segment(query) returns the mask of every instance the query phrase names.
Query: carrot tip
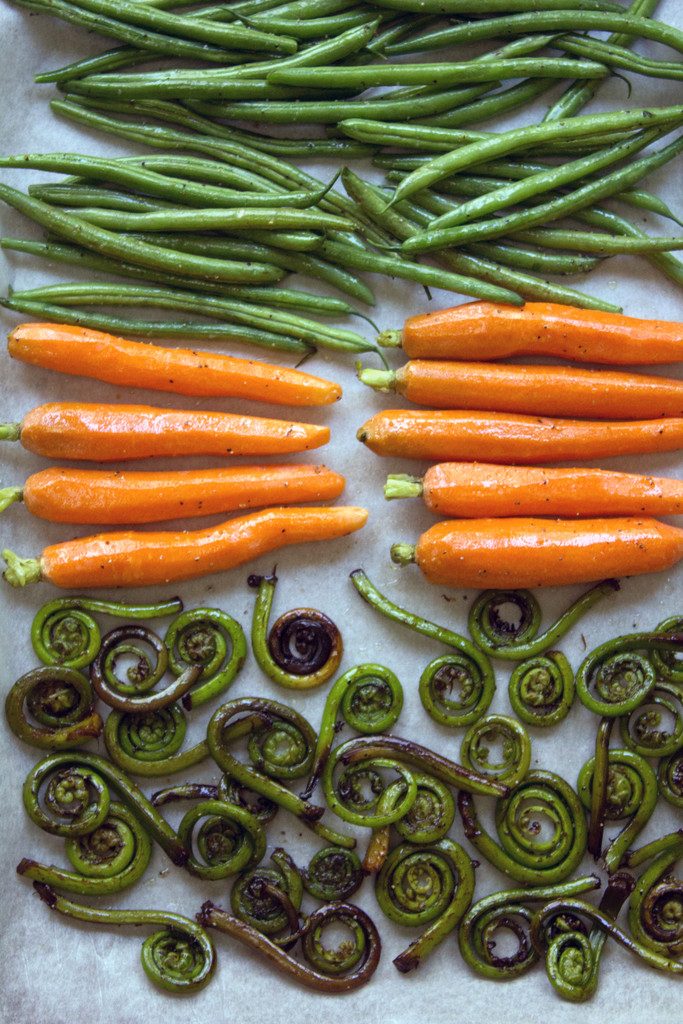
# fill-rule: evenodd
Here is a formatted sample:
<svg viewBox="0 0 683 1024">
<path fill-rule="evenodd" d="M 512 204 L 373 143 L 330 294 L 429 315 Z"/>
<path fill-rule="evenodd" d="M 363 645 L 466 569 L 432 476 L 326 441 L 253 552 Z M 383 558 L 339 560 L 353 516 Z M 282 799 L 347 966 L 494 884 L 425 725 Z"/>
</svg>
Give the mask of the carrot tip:
<svg viewBox="0 0 683 1024">
<path fill-rule="evenodd" d="M 23 490 L 19 487 L 7 487 L 5 488 L 0 488 L 0 513 L 4 511 L 15 502 L 19 502 L 23 500 Z"/>
<path fill-rule="evenodd" d="M 415 562 L 415 554 L 416 550 L 414 545 L 402 543 L 398 543 L 391 546 L 390 553 L 391 559 L 393 563 L 401 566 L 413 563 Z"/>
<path fill-rule="evenodd" d="M 406 474 L 391 474 L 387 478 L 384 488 L 384 497 L 388 500 L 408 498 L 416 498 L 422 496 L 423 492 L 423 485 L 420 478 Z"/>
<path fill-rule="evenodd" d="M 19 588 L 41 580 L 42 576 L 40 560 L 31 558 L 22 558 L 7 548 L 2 551 L 2 556 L 7 564 L 7 568 L 3 574 L 4 579 L 13 587 Z"/>
</svg>

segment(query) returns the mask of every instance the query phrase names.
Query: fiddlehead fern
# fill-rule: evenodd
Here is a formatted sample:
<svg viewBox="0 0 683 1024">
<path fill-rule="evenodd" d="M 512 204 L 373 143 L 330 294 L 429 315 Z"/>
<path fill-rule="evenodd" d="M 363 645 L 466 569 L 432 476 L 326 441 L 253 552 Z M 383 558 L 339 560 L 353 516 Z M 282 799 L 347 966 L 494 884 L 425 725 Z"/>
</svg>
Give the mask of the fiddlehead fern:
<svg viewBox="0 0 683 1024">
<path fill-rule="evenodd" d="M 163 677 L 168 667 L 168 652 L 163 642 L 155 633 L 143 626 L 127 625 L 113 630 L 103 638 L 99 651 L 91 667 L 91 678 L 93 686 L 101 700 L 116 710 L 137 714 L 156 711 L 168 706 L 185 695 L 200 677 L 202 670 L 201 665 L 193 665 L 162 691 L 150 692 Z M 127 667 L 125 680 L 116 675 L 117 663 L 122 660 L 134 662 Z"/>
<path fill-rule="evenodd" d="M 184 703 L 187 708 L 196 707 L 221 694 L 229 687 L 243 666 L 247 652 L 246 639 L 241 625 L 225 612 L 214 608 L 198 608 L 183 612 L 170 625 L 164 639 L 169 655 L 169 664 L 172 672 L 178 677 L 190 666 L 201 666 L 202 670 L 197 686 L 185 696 Z"/>
<path fill-rule="evenodd" d="M 95 699 L 91 685 L 87 678 L 78 670 L 62 666 L 45 666 L 30 671 L 19 678 L 8 692 L 5 703 L 6 719 L 13 733 L 23 741 L 44 750 L 57 750 L 79 747 L 90 739 L 98 737 L 102 730 L 102 719 L 94 709 Z"/>
<path fill-rule="evenodd" d="M 481 593 L 471 606 L 468 618 L 468 628 L 475 643 L 491 657 L 507 660 L 517 660 L 522 661 L 543 653 L 556 644 L 582 616 L 603 597 L 618 590 L 620 585 L 614 580 L 606 580 L 593 587 L 576 600 L 547 630 L 540 634 L 541 614 L 540 606 L 531 592 L 524 590 L 488 590 Z M 516 611 L 510 615 L 505 615 L 505 609 Z"/>
<path fill-rule="evenodd" d="M 156 791 L 151 798 L 152 804 L 157 807 L 170 803 L 186 800 L 219 800 L 236 805 L 248 811 L 264 826 L 274 819 L 278 809 L 277 804 L 242 785 L 227 775 L 223 775 L 218 785 L 198 783 L 183 783 Z"/>
<path fill-rule="evenodd" d="M 664 957 L 679 957 L 683 952 L 683 880 L 674 876 L 673 869 L 676 863 L 683 855 L 683 832 L 679 831 L 652 842 L 628 858 L 630 868 L 648 859 L 652 862 L 638 879 L 629 904 L 629 926 L 634 940 L 653 954 Z"/>
<path fill-rule="evenodd" d="M 620 720 L 621 735 L 625 745 L 631 750 L 643 757 L 649 758 L 668 757 L 683 747 L 683 693 L 678 685 L 664 681 L 658 681 L 646 701 Z M 672 723 L 668 730 L 665 725 L 665 721 L 668 716 Z"/>
<path fill-rule="evenodd" d="M 660 794 L 671 804 L 676 807 L 683 808 L 683 748 L 660 761 L 658 768 L 658 786 Z"/>
<path fill-rule="evenodd" d="M 513 787 L 523 780 L 529 770 L 531 759 L 531 742 L 524 726 L 514 719 L 501 715 L 489 715 L 470 726 L 461 743 L 460 757 L 463 765 Z M 497 740 L 500 744 L 501 754 L 494 759 L 490 748 Z"/>
<path fill-rule="evenodd" d="M 282 901 L 276 898 L 273 889 L 286 896 L 297 913 L 301 907 L 303 892 L 302 878 L 288 854 L 282 848 L 276 848 L 271 855 L 272 867 L 259 866 L 240 875 L 234 883 L 231 894 L 231 907 L 234 915 L 261 933 L 272 937 L 283 931 L 290 923 Z M 298 921 L 294 931 L 298 930 Z"/>
<path fill-rule="evenodd" d="M 417 794 L 414 802 L 406 814 L 393 824 L 401 838 L 413 843 L 422 844 L 434 843 L 445 837 L 454 821 L 455 813 L 455 803 L 450 791 L 444 783 L 434 777 L 421 773 L 413 772 L 417 787 Z"/>
<path fill-rule="evenodd" d="M 510 703 L 515 713 L 526 724 L 538 727 L 548 727 L 556 725 L 568 715 L 575 697 L 574 674 L 566 657 L 560 651 L 548 651 L 547 653 L 528 658 L 518 664 L 511 673 L 508 690 Z"/>
<path fill-rule="evenodd" d="M 43 663 L 50 665 L 62 665 L 76 669 L 84 668 L 91 663 L 97 654 L 101 641 L 100 628 L 91 613 L 105 614 L 135 620 L 169 616 L 182 611 L 182 603 L 179 598 L 148 605 L 135 603 L 105 601 L 83 596 L 57 598 L 45 604 L 36 615 L 31 626 L 31 640 L 35 653 Z"/>
<path fill-rule="evenodd" d="M 182 708 L 176 703 L 162 709 L 141 714 L 131 714 L 114 710 L 110 712 L 105 725 L 104 736 L 107 752 L 114 763 L 128 773 L 148 777 L 166 776 L 198 764 L 209 756 L 207 742 L 203 741 L 182 753 L 178 753 L 184 741 L 187 725 Z"/>
<path fill-rule="evenodd" d="M 185 867 L 191 874 L 204 879 L 214 880 L 229 877 L 258 864 L 266 853 L 266 839 L 263 827 L 254 816 L 244 809 L 220 800 L 207 800 L 199 803 L 185 813 L 178 827 L 178 837 L 189 853 Z M 194 829 L 201 820 L 200 826 L 194 840 Z M 195 844 L 199 857 L 194 853 Z"/>
<path fill-rule="evenodd" d="M 354 851 L 328 845 L 315 853 L 306 868 L 301 873 L 304 887 L 309 894 L 326 903 L 346 900 L 358 890 L 364 878 L 364 872 L 360 860 Z"/>
<path fill-rule="evenodd" d="M 676 652 L 671 650 L 662 650 L 656 649 L 650 654 L 659 679 L 679 686 L 683 685 L 683 661 L 676 657 Z M 655 631 L 662 634 L 683 633 L 683 618 L 675 615 L 660 622 Z"/>
<path fill-rule="evenodd" d="M 343 653 L 342 636 L 333 621 L 319 611 L 308 608 L 295 608 L 279 617 L 268 633 L 271 609 L 278 578 L 274 575 L 264 577 L 250 576 L 248 580 L 250 586 L 258 588 L 252 623 L 252 646 L 257 662 L 266 675 L 275 682 L 287 688 L 301 690 L 314 688 L 329 680 L 337 670 Z"/>
<path fill-rule="evenodd" d="M 607 641 L 589 653 L 580 666 L 576 674 L 576 689 L 580 700 L 588 709 L 603 717 L 619 717 L 629 714 L 647 699 L 656 682 L 657 673 L 648 655 L 655 651 L 674 653 L 681 650 L 683 643 L 683 633 L 661 634 L 654 632 L 625 635 Z"/>
</svg>

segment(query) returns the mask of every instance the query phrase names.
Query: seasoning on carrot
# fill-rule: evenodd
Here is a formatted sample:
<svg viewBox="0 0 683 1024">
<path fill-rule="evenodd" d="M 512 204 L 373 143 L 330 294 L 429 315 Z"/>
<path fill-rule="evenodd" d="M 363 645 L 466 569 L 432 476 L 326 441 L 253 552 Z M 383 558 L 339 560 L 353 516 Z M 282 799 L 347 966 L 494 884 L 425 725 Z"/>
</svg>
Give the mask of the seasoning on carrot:
<svg viewBox="0 0 683 1024">
<path fill-rule="evenodd" d="M 367 520 L 367 511 L 360 507 L 336 507 L 274 508 L 252 513 L 204 530 L 152 532 L 123 531 L 78 538 L 46 547 L 38 559 L 22 558 L 7 550 L 2 553 L 8 565 L 3 577 L 14 587 L 42 580 L 63 588 L 131 587 L 170 583 L 229 570 L 285 546 L 340 538 L 361 528 Z"/>
<path fill-rule="evenodd" d="M 0 440 L 19 440 L 27 450 L 46 457 L 104 461 L 128 460 L 156 456 L 206 455 L 260 455 L 299 452 L 327 444 L 330 429 L 326 426 L 210 411 L 177 410 L 138 405 L 117 405 L 63 402 L 45 404 L 32 409 L 20 423 L 0 424 Z"/>
<path fill-rule="evenodd" d="M 550 520 L 537 518 L 448 520 L 436 524 L 420 536 L 417 545 L 395 544 L 391 550 L 392 560 L 398 564 L 416 563 L 430 582 L 443 586 L 511 589 L 586 583 L 609 577 L 638 575 L 668 569 L 683 557 L 683 530 L 652 519 L 643 517 L 575 520 Z"/>
<path fill-rule="evenodd" d="M 375 415 L 360 428 L 356 437 L 377 454 L 434 461 L 465 460 L 528 464 L 598 458 L 629 454 L 677 450 L 683 446 L 683 417 L 613 422 L 560 419 L 493 412 L 398 410 L 385 410 Z"/>
<path fill-rule="evenodd" d="M 683 359 L 683 323 L 638 319 L 616 314 L 546 302 L 528 302 L 521 308 L 487 302 L 472 302 L 455 307 L 409 318 L 401 331 L 385 331 L 378 340 L 382 346 L 402 346 L 409 358 L 462 359 L 490 360 L 522 355 L 543 355 L 610 365 L 671 363 Z"/>
<path fill-rule="evenodd" d="M 211 397 L 236 397 L 290 406 L 318 406 L 333 403 L 341 397 L 341 388 L 337 384 L 303 372 L 258 361 L 181 348 L 167 348 L 147 343 L 131 341 L 98 331 L 78 326 L 44 323 L 25 323 L 13 329 L 8 338 L 9 355 L 32 365 L 127 387 L 136 387 L 187 395 Z"/>
<path fill-rule="evenodd" d="M 518 467 L 483 463 L 451 462 L 431 466 L 422 479 L 398 473 L 388 476 L 384 491 L 386 499 L 422 497 L 427 507 L 438 516 L 470 518 L 543 515 L 565 517 L 599 516 L 668 515 L 683 513 L 683 481 L 589 468 L 550 468 Z"/>
<path fill-rule="evenodd" d="M 49 468 L 31 475 L 22 487 L 0 488 L 0 511 L 21 500 L 33 515 L 54 522 L 104 524 L 133 524 L 207 515 L 275 505 L 333 500 L 341 495 L 345 482 L 344 477 L 323 466 L 303 464 L 243 466 L 233 468 L 153 472 Z"/>
<path fill-rule="evenodd" d="M 486 363 L 427 360 L 411 360 L 397 371 L 364 369 L 357 374 L 362 382 L 380 391 L 395 391 L 410 401 L 430 408 L 491 410 L 555 416 L 584 417 L 600 419 L 645 419 L 669 416 L 683 416 L 683 380 L 631 373 L 533 365 L 491 365 Z"/>
</svg>

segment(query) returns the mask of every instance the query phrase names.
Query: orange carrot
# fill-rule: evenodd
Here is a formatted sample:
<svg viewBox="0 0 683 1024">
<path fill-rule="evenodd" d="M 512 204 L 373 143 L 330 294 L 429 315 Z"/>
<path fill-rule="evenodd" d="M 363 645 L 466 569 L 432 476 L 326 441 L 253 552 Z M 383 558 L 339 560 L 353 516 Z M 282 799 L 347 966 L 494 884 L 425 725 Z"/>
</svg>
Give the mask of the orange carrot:
<svg viewBox="0 0 683 1024">
<path fill-rule="evenodd" d="M 27 450 L 46 457 L 104 461 L 128 460 L 156 456 L 206 455 L 261 455 L 297 452 L 319 447 L 329 441 L 329 428 L 325 426 L 217 412 L 164 409 L 139 405 L 116 405 L 77 403 L 49 403 L 32 409 L 21 423 L 0 425 L 0 440 L 19 440 Z"/>
<path fill-rule="evenodd" d="M 367 510 L 354 507 L 270 508 L 230 520 L 215 527 L 198 531 L 139 532 L 129 531 L 94 535 L 52 545 L 44 549 L 39 559 L 20 558 L 8 550 L 2 554 L 8 565 L 3 577 L 13 586 L 44 580 L 63 588 L 129 587 L 171 583 L 228 570 L 288 545 L 335 539 L 360 529 L 366 522 Z"/>
<path fill-rule="evenodd" d="M 464 460 L 528 464 L 598 458 L 637 453 L 671 451 L 683 447 L 683 417 L 637 421 L 599 422 L 526 416 L 509 413 L 446 411 L 386 410 L 375 415 L 360 428 L 356 437 L 377 454 L 435 461 Z"/>
<path fill-rule="evenodd" d="M 319 406 L 333 403 L 341 397 L 341 388 L 337 384 L 306 373 L 262 362 L 202 351 L 179 348 L 164 348 L 153 344 L 131 341 L 79 326 L 44 323 L 28 323 L 16 327 L 8 336 L 8 351 L 11 356 L 24 362 L 44 368 L 98 380 L 124 387 L 134 387 L 202 397 L 235 397 L 292 406 Z"/>
<path fill-rule="evenodd" d="M 401 474 L 389 475 L 384 492 L 388 499 L 422 496 L 427 507 L 438 516 L 470 518 L 543 515 L 565 517 L 599 516 L 666 515 L 683 514 L 683 481 L 587 468 L 550 468 L 518 467 L 481 463 L 453 462 L 438 464 L 429 468 L 422 479 Z"/>
<path fill-rule="evenodd" d="M 396 544 L 392 549 L 392 559 L 400 565 L 415 561 L 430 582 L 451 587 L 516 589 L 594 582 L 608 577 L 631 576 L 668 569 L 683 557 L 683 531 L 650 518 L 589 519 L 585 520 L 505 519 L 448 520 L 438 523 L 423 534 L 416 545 Z"/>
<path fill-rule="evenodd" d="M 610 365 L 671 363 L 683 359 L 683 324 L 657 320 L 636 319 L 619 314 L 588 310 L 547 302 L 530 302 L 521 307 L 502 305 L 486 302 L 472 302 L 455 307 L 409 318 L 401 331 L 388 331 L 380 335 L 380 344 L 391 346 L 401 345 L 410 358 L 467 359 L 487 360 L 522 355 L 543 355 Z"/>
<path fill-rule="evenodd" d="M 555 416 L 584 417 L 600 419 L 644 419 L 668 416 L 683 416 L 683 380 L 631 373 L 533 365 L 492 365 L 485 363 L 426 360 L 412 360 L 396 371 L 362 369 L 358 375 L 362 382 L 380 391 L 395 391 L 413 403 L 431 408 L 492 410 Z"/>
<path fill-rule="evenodd" d="M 337 499 L 344 487 L 344 477 L 321 465 L 294 464 L 167 472 L 106 471 L 60 468 L 50 468 L 31 475 L 23 486 L 0 489 L 0 512 L 16 501 L 22 501 L 33 515 L 53 522 L 105 524 L 134 524 L 228 512 L 259 507 Z"/>
</svg>

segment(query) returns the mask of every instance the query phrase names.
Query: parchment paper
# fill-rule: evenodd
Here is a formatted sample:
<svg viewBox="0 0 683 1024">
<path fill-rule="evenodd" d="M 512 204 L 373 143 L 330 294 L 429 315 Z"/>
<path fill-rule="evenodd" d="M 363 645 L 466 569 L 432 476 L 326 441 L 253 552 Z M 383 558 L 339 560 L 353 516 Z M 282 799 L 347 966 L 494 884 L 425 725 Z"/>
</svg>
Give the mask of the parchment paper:
<svg viewBox="0 0 683 1024">
<path fill-rule="evenodd" d="M 653 973 L 608 941 L 597 995 L 580 1009 L 557 999 L 540 967 L 513 983 L 496 985 L 473 975 L 461 962 L 453 935 L 413 975 L 400 977 L 390 961 L 417 933 L 383 919 L 369 880 L 355 899 L 372 914 L 381 931 L 384 946 L 381 967 L 368 987 L 344 997 L 325 997 L 297 988 L 226 937 L 215 935 L 219 964 L 214 981 L 196 997 L 180 998 L 159 991 L 146 979 L 139 962 L 141 931 L 80 925 L 51 914 L 13 870 L 22 855 L 66 866 L 62 840 L 42 834 L 27 818 L 21 804 L 21 783 L 40 753 L 18 741 L 2 722 L 0 729 L 1 769 L 2 927 L 0 934 L 0 967 L 6 1024 L 135 1024 L 142 1021 L 189 1024 L 222 1021 L 240 1024 L 357 1020 L 373 1024 L 478 1024 L 505 1019 L 526 1024 L 569 1021 L 668 1024 L 681 1015 L 675 980 Z M 249 629 L 253 597 L 245 582 L 249 571 L 279 570 L 275 614 L 300 605 L 316 606 L 333 617 L 345 635 L 343 670 L 362 661 L 380 661 L 399 673 L 407 698 L 396 733 L 417 739 L 457 759 L 462 732 L 438 728 L 423 711 L 416 692 L 420 672 L 443 648 L 380 618 L 359 600 L 347 574 L 360 565 L 396 602 L 462 631 L 473 592 L 443 591 L 424 582 L 415 567 L 395 568 L 388 559 L 389 544 L 398 540 L 412 541 L 434 521 L 419 501 L 385 503 L 381 490 L 387 472 L 422 472 L 424 465 L 377 458 L 354 440 L 357 427 L 377 409 L 402 402 L 377 396 L 356 381 L 351 360 L 319 353 L 308 365 L 309 370 L 341 380 L 345 399 L 331 410 L 311 411 L 308 419 L 330 423 L 333 438 L 328 448 L 308 456 L 309 461 L 324 461 L 348 477 L 344 501 L 370 508 L 369 524 L 360 534 L 333 543 L 285 550 L 252 566 L 182 586 L 113 595 L 152 600 L 179 590 L 187 608 L 208 604 L 225 608 Z M 0 8 L 1 81 L 0 146 L 2 152 L 66 150 L 123 156 L 143 149 L 61 121 L 48 110 L 53 87 L 33 85 L 33 74 L 105 48 L 103 41 L 73 27 L 5 5 Z M 560 645 L 576 666 L 588 649 L 614 634 L 655 626 L 663 617 L 681 612 L 683 575 L 678 571 L 624 581 L 621 592 L 594 609 Z M 19 420 L 31 407 L 48 400 L 132 401 L 178 407 L 247 410 L 246 403 L 196 400 L 141 391 L 133 393 L 12 363 L 5 354 L 1 359 L 2 420 Z M 642 258 L 608 260 L 592 274 L 587 289 L 622 304 L 628 315 L 683 319 L 681 294 Z M 193 916 L 206 897 L 228 906 L 229 882 L 206 883 L 190 878 L 156 849 L 149 869 L 139 884 L 110 902 L 117 907 L 165 908 Z M 29 624 L 40 605 L 57 594 L 45 584 L 14 593 L 2 584 L 1 669 L 3 692 L 37 661 L 29 642 Z M 574 785 L 579 767 L 592 755 L 596 720 L 578 704 L 564 724 L 545 733 L 533 729 L 533 765 L 558 771 Z M 459 302 L 462 297 L 435 292 L 430 303 L 419 286 L 373 278 L 378 303 L 373 313 L 381 328 L 400 326 L 406 315 Z M 0 523 L 1 546 L 35 556 L 45 544 L 92 531 L 37 521 L 19 504 L 5 512 Z M 326 689 L 299 696 L 280 690 L 262 675 L 251 656 L 228 695 L 261 694 L 288 702 L 318 727 Z M 0 255 L 0 286 L 22 287 L 70 277 L 69 271 L 17 254 Z M 319 844 L 282 811 L 269 829 L 269 845 L 284 845 L 303 864 Z M 3 485 L 17 484 L 48 463 L 14 445 L 4 445 L 1 456 Z M 634 77 L 633 105 L 681 101 L 681 85 Z M 674 454 L 604 462 L 614 468 L 680 476 L 681 460 Z M 683 211 L 680 162 L 652 176 L 646 185 Z M 680 815 L 664 804 L 641 835 L 643 842 L 681 825 Z M 551 621 L 583 588 L 565 588 L 540 595 L 546 621 Z M 0 214 L 3 235 L 39 237 L 37 229 L 5 207 Z M 511 883 L 486 865 L 479 866 L 476 898 Z M 506 687 L 511 666 L 498 662 L 498 690 L 491 711 L 509 712 Z M 198 741 L 213 710 L 213 705 L 193 713 L 186 743 Z M 624 84 L 615 80 L 601 95 L 601 104 L 628 105 Z M 7 170 L 1 179 L 19 187 L 54 176 Z M 662 0 L 660 17 L 683 28 L 683 12 L 677 0 Z M 675 234 L 677 226 L 632 210 L 628 215 L 662 233 Z M 185 775 L 189 780 L 216 781 L 217 771 L 209 761 Z M 640 50 L 672 59 L 671 50 L 639 43 Z M 161 778 L 142 785 L 148 794 L 167 783 Z M 289 410 L 261 408 L 261 415 L 287 415 Z M 457 821 L 451 835 L 467 846 Z M 331 173 L 330 162 L 315 169 L 326 179 Z M 4 331 L 19 318 L 2 314 Z M 168 813 L 176 824 L 184 807 Z M 170 460 L 153 468 L 180 468 Z M 361 320 L 354 327 L 372 332 Z"/>
</svg>

